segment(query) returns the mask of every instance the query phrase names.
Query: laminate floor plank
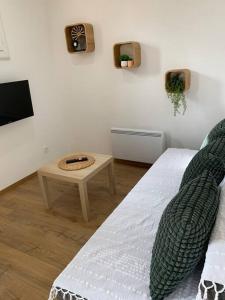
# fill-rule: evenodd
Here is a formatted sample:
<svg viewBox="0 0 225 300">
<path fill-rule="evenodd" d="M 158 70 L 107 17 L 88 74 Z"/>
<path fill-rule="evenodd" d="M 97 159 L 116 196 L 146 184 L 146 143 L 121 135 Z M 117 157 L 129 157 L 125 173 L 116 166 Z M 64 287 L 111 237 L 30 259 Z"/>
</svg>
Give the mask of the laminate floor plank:
<svg viewBox="0 0 225 300">
<path fill-rule="evenodd" d="M 88 183 L 88 191 L 90 203 L 90 222 L 86 224 L 83 220 L 81 210 L 78 187 L 75 185 L 53 180 L 49 180 L 49 184 L 51 197 L 54 202 L 52 209 L 46 210 L 44 205 L 40 188 L 37 176 L 30 178 L 2 194 L 0 194 L 0 300 L 47 300 L 50 289 L 54 280 L 62 271 L 75 255 L 94 233 L 97 229 L 111 213 L 146 172 L 147 168 L 117 163 L 115 167 L 117 194 L 112 196 L 109 192 L 108 187 L 108 179 L 106 170 L 103 170 Z"/>
</svg>

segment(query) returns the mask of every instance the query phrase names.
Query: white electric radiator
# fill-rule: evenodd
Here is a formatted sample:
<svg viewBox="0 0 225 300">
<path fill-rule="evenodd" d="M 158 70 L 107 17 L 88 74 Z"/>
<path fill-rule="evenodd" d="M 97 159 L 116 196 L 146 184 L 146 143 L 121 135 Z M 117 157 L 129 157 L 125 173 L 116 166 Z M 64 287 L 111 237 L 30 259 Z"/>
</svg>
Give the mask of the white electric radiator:
<svg viewBox="0 0 225 300">
<path fill-rule="evenodd" d="M 157 159 L 165 150 L 165 142 L 164 133 L 160 131 L 141 130 L 137 129 L 119 128 L 112 128 L 111 130 L 112 144 L 112 148 L 113 156 L 118 159 L 130 160 L 131 161 L 150 163 L 154 163 Z"/>
</svg>

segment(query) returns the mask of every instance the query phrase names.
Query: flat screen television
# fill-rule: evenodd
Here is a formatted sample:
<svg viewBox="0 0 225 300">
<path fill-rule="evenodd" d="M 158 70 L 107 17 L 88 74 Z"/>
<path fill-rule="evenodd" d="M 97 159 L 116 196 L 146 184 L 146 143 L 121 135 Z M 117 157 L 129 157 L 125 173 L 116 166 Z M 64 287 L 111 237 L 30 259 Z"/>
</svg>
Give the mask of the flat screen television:
<svg viewBox="0 0 225 300">
<path fill-rule="evenodd" d="M 29 84 L 28 80 L 22 80 L 24 81 L 9 82 L 0 84 L 0 126 L 18 121 L 19 120 L 24 119 L 30 117 L 34 115 L 31 97 L 30 91 Z"/>
</svg>

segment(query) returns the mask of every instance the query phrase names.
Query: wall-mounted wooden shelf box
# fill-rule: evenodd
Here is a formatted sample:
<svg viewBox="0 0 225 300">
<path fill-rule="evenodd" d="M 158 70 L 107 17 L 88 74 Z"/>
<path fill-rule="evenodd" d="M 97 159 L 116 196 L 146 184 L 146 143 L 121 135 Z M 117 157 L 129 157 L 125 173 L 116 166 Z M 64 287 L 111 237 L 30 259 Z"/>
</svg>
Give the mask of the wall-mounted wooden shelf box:
<svg viewBox="0 0 225 300">
<path fill-rule="evenodd" d="M 167 72 L 166 71 L 165 80 L 165 88 L 167 84 L 167 82 L 171 77 L 172 76 L 179 74 L 184 78 L 184 82 L 185 86 L 184 91 L 188 91 L 190 89 L 191 81 L 191 71 L 188 69 L 173 69 L 175 70 L 171 70 Z"/>
<path fill-rule="evenodd" d="M 85 53 L 94 51 L 95 47 L 93 26 L 91 24 L 85 23 L 78 23 L 80 24 L 76 24 L 70 25 L 65 27 L 65 33 L 66 37 L 67 47 L 69 53 Z"/>
<path fill-rule="evenodd" d="M 114 45 L 114 63 L 116 68 L 121 68 L 120 55 L 125 54 L 129 55 L 133 60 L 133 66 L 128 68 L 127 66 L 127 69 L 140 67 L 139 66 L 141 65 L 141 47 L 139 43 L 137 42 L 131 42 L 133 41 L 129 42 L 118 43 Z"/>
</svg>

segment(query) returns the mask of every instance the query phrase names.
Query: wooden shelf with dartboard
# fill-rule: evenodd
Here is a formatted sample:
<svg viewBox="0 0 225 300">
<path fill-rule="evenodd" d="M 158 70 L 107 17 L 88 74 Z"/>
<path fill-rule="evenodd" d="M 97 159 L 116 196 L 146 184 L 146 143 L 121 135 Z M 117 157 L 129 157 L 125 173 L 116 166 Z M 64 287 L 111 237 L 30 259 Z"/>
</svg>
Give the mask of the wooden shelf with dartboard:
<svg viewBox="0 0 225 300">
<path fill-rule="evenodd" d="M 67 44 L 67 48 L 69 53 L 85 53 L 94 51 L 95 47 L 94 36 L 93 26 L 91 24 L 85 23 L 80 23 L 78 24 L 77 24 L 66 26 L 65 31 L 66 38 Z"/>
</svg>

